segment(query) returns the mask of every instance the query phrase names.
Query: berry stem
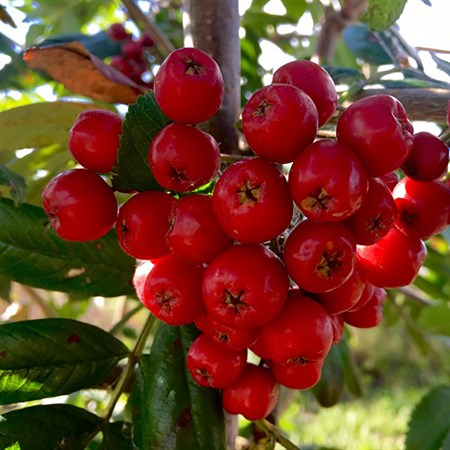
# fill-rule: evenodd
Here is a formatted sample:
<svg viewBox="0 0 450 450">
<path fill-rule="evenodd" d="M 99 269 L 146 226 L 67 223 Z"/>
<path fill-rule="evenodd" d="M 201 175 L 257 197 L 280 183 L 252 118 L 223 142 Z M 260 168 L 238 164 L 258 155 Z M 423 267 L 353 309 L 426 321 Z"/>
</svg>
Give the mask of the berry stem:
<svg viewBox="0 0 450 450">
<path fill-rule="evenodd" d="M 269 435 L 272 435 L 280 445 L 281 445 L 287 450 L 300 450 L 300 448 L 294 444 L 288 439 L 281 434 L 280 430 L 266 419 L 262 419 L 254 422 L 256 426 Z"/>
</svg>

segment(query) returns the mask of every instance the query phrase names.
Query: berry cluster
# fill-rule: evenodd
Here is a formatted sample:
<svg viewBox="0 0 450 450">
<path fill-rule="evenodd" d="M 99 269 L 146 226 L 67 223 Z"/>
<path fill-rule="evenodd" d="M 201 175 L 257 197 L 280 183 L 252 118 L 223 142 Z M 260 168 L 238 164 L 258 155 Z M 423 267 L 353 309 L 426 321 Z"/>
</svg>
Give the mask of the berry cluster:
<svg viewBox="0 0 450 450">
<path fill-rule="evenodd" d="M 414 133 L 401 102 L 388 95 L 371 96 L 353 103 L 337 120 L 337 139 L 317 139 L 317 130 L 335 114 L 338 94 L 327 71 L 311 61 L 297 61 L 284 65 L 274 75 L 272 84 L 256 91 L 243 108 L 242 121 L 243 134 L 255 155 L 230 164 L 221 174 L 219 146 L 213 137 L 196 126 L 216 114 L 223 100 L 224 86 L 217 62 L 199 49 L 185 48 L 170 53 L 155 77 L 154 94 L 160 109 L 173 121 L 155 136 L 148 151 L 148 163 L 162 190 L 133 193 L 117 210 L 113 191 L 96 172 L 109 172 L 114 164 L 121 124 L 120 118 L 108 112 L 88 111 L 80 115 L 70 132 L 69 150 L 84 169 L 75 169 L 56 176 L 43 191 L 44 208 L 57 232 L 65 239 L 82 240 L 97 239 L 115 224 L 119 244 L 126 253 L 138 260 L 134 281 L 138 297 L 153 314 L 169 325 L 178 326 L 194 322 L 201 332 L 187 353 L 187 367 L 198 384 L 222 390 L 223 408 L 253 420 L 267 416 L 275 406 L 280 384 L 295 389 L 306 389 L 319 382 L 324 361 L 332 345 L 341 340 L 344 324 L 367 329 L 380 324 L 387 288 L 401 287 L 413 282 L 426 256 L 425 240 L 442 231 L 450 222 L 450 188 L 440 180 L 449 162 L 448 148 L 440 139 L 428 133 Z M 202 194 L 196 189 L 215 180 L 213 195 Z M 248 359 L 249 349 L 261 359 L 258 366 Z"/>
<path fill-rule="evenodd" d="M 144 84 L 151 88 L 153 87 L 152 83 L 147 83 L 142 80 L 142 75 L 149 70 L 149 66 L 147 52 L 154 44 L 152 37 L 148 33 L 143 33 L 137 40 L 127 31 L 122 23 L 115 23 L 108 28 L 108 33 L 112 40 L 121 42 L 121 54 L 112 57 L 110 65 L 138 84 Z"/>
</svg>

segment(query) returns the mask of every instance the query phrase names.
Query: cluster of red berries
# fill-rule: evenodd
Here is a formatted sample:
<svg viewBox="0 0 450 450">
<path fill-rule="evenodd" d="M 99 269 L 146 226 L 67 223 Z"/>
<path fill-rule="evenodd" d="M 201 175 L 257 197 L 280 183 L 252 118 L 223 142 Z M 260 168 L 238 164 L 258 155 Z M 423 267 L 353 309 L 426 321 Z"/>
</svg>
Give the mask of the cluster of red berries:
<svg viewBox="0 0 450 450">
<path fill-rule="evenodd" d="M 213 137 L 196 126 L 214 116 L 223 101 L 224 89 L 222 75 L 215 61 L 199 49 L 187 48 L 172 51 L 155 76 L 154 95 L 161 110 L 173 121 L 155 136 L 148 151 L 148 163 L 162 190 L 135 193 L 117 209 L 113 192 L 98 174 L 113 168 L 121 120 L 110 113 L 88 111 L 80 115 L 70 132 L 69 149 L 83 167 L 58 175 L 43 191 L 43 206 L 57 232 L 65 239 L 84 240 L 97 238 L 114 225 L 122 250 L 138 260 L 134 283 L 139 299 L 152 313 L 167 324 L 177 326 L 194 322 L 202 332 L 187 352 L 187 367 L 199 385 L 221 389 L 224 409 L 254 420 L 267 416 L 275 406 L 280 385 L 303 390 L 319 382 L 324 361 L 332 345 L 341 339 L 344 323 L 365 329 L 380 324 L 387 288 L 402 287 L 413 282 L 427 254 L 423 241 L 442 231 L 450 222 L 450 188 L 439 180 L 445 172 L 449 161 L 448 149 L 440 139 L 428 133 L 415 133 L 400 101 L 386 95 L 368 97 L 352 104 L 337 120 L 337 139 L 317 139 L 317 130 L 335 114 L 338 100 L 334 83 L 326 71 L 311 61 L 295 61 L 282 66 L 274 75 L 272 84 L 255 92 L 242 111 L 243 133 L 255 156 L 236 161 L 220 173 L 219 146 Z M 195 191 L 210 181 L 216 181 L 212 196 Z M 248 349 L 261 358 L 258 366 L 248 360 Z M 403 170 L 405 177 L 399 181 L 395 171 Z"/>
<path fill-rule="evenodd" d="M 146 83 L 142 80 L 142 75 L 149 70 L 149 64 L 147 54 L 149 48 L 153 47 L 154 43 L 152 38 L 148 33 L 143 33 L 139 38 L 135 39 L 132 34 L 127 31 L 122 23 L 115 23 L 108 28 L 108 33 L 112 40 L 121 42 L 121 54 L 112 57 L 110 65 L 138 84 L 148 84 L 149 89 L 154 85 Z"/>
</svg>

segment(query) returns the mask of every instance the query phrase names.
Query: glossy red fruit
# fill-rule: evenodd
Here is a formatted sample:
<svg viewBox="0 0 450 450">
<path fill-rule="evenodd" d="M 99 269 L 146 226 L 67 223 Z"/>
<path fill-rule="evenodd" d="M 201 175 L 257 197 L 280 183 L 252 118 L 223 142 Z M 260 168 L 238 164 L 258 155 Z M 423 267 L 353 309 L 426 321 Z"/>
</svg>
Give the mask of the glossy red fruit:
<svg viewBox="0 0 450 450">
<path fill-rule="evenodd" d="M 237 162 L 228 167 L 217 182 L 213 195 L 213 208 L 217 219 L 224 231 L 234 240 L 245 243 L 260 243 L 274 239 L 289 226 L 293 212 L 293 205 L 286 179 L 282 173 L 272 164 L 260 158 L 253 158 Z"/>
<path fill-rule="evenodd" d="M 300 154 L 294 161 L 289 172 L 289 186 L 292 198 L 307 218 L 316 222 L 327 222 L 344 220 L 353 214 L 362 204 L 368 189 L 368 181 L 364 169 L 354 154 L 345 144 L 332 140 L 323 139 L 314 142 L 304 150 Z"/>
<path fill-rule="evenodd" d="M 408 157 L 413 147 L 413 127 L 402 104 L 394 97 L 387 95 L 374 95 L 356 101 L 342 113 L 338 121 L 336 131 L 338 140 L 344 142 L 351 147 L 363 165 L 369 177 L 379 177 L 401 167 Z"/>
<path fill-rule="evenodd" d="M 356 245 L 354 238 L 348 229 L 341 223 L 316 223 L 306 220 L 296 226 L 287 239 L 284 250 L 284 260 L 288 273 L 301 289 L 315 293 L 323 293 L 341 286 L 351 275 L 354 269 Z"/>
<path fill-rule="evenodd" d="M 223 390 L 222 397 L 222 403 L 225 410 L 231 414 L 241 414 L 247 419 L 252 421 L 262 419 L 271 413 L 275 407 L 279 396 L 279 386 L 271 372 L 268 368 L 247 363 L 243 373 L 237 381 Z"/>
<path fill-rule="evenodd" d="M 145 284 L 148 276 L 153 268 L 155 263 L 154 261 L 146 260 L 136 260 L 136 266 L 133 277 L 132 282 L 134 288 L 138 299 L 142 302 L 143 297 L 144 293 Z"/>
<path fill-rule="evenodd" d="M 220 226 L 213 211 L 211 196 L 199 194 L 192 194 L 178 199 L 172 209 L 169 220 L 170 226 L 166 236 L 167 244 L 172 251 L 182 257 L 188 260 L 199 263 L 208 262 L 228 247 L 233 243 L 232 239 L 226 234 Z"/>
<path fill-rule="evenodd" d="M 114 40 L 121 41 L 131 39 L 131 34 L 127 32 L 123 24 L 121 23 L 114 23 L 109 27 L 107 31 L 110 37 Z"/>
<path fill-rule="evenodd" d="M 369 181 L 369 188 L 368 193 L 361 207 L 350 217 L 345 222 L 346 226 L 349 228 L 356 240 L 357 244 L 365 245 L 369 245 L 373 244 L 385 236 L 394 225 L 397 215 L 397 207 L 392 195 L 386 185 L 380 179 L 372 178 Z"/>
<path fill-rule="evenodd" d="M 104 110 L 88 110 L 79 114 L 69 132 L 69 139 L 68 146 L 72 155 L 77 162 L 84 167 L 92 171 L 100 173 L 107 173 L 111 171 L 116 162 L 116 158 L 119 146 L 119 140 L 122 130 L 122 120 L 120 116 L 112 112 Z"/>
<path fill-rule="evenodd" d="M 329 314 L 339 314 L 349 310 L 358 302 L 364 290 L 365 284 L 365 276 L 358 264 L 356 264 L 351 275 L 347 280 L 347 281 L 337 288 L 319 295 L 318 299 L 321 304 Z"/>
<path fill-rule="evenodd" d="M 322 360 L 315 362 L 309 362 L 304 364 L 298 363 L 288 363 L 286 364 L 270 363 L 270 368 L 276 380 L 282 385 L 289 388 L 302 390 L 310 388 L 317 384 L 320 381 L 324 360 Z"/>
<path fill-rule="evenodd" d="M 373 294 L 375 289 L 375 286 L 370 283 L 366 282 L 364 285 L 364 288 L 361 295 L 358 300 L 348 311 L 351 312 L 355 311 L 361 308 L 362 307 L 369 301 Z M 359 265 L 358 260 L 357 261 L 357 265 Z"/>
<path fill-rule="evenodd" d="M 147 277 L 144 289 L 142 301 L 145 307 L 151 311 L 154 315 L 167 324 L 177 326 L 187 324 L 193 322 L 203 314 L 205 310 L 201 297 L 201 286 L 204 269 L 202 266 L 189 262 L 173 254 L 170 254 L 156 261 L 153 268 Z"/>
<path fill-rule="evenodd" d="M 334 314 L 330 316 L 333 327 L 333 340 L 332 345 L 336 344 L 342 339 L 344 330 L 344 315 L 342 314 Z"/>
<path fill-rule="evenodd" d="M 388 188 L 391 193 L 400 179 L 397 173 L 395 171 L 379 177 L 378 179 L 382 181 Z"/>
<path fill-rule="evenodd" d="M 247 350 L 243 350 L 238 352 L 227 350 L 218 346 L 205 334 L 200 334 L 192 343 L 188 351 L 186 358 L 186 364 L 189 371 L 196 382 L 201 386 L 221 389 L 235 382 L 243 372 L 246 365 Z"/>
<path fill-rule="evenodd" d="M 311 98 L 301 90 L 294 86 L 286 84 L 273 84 L 262 88 L 254 93 L 243 108 L 242 117 L 242 129 L 249 146 L 257 155 L 273 162 L 282 163 L 292 162 L 299 153 L 314 140 L 317 132 L 318 122 L 317 110 Z"/>
<path fill-rule="evenodd" d="M 112 228 L 117 217 L 117 202 L 113 191 L 110 187 L 97 173 L 84 169 L 71 169 L 56 175 L 45 187 L 42 193 L 42 207 L 49 218 L 52 226 L 61 238 L 71 241 L 88 241 L 97 239 L 103 236 Z"/>
<path fill-rule="evenodd" d="M 321 360 L 325 358 L 331 347 L 333 339 L 333 328 L 330 317 L 323 307 L 316 301 L 298 291 L 290 292 L 290 294 L 281 311 L 274 319 L 261 327 L 260 334 L 262 344 L 270 360 L 281 364 L 290 363 L 304 364 Z"/>
<path fill-rule="evenodd" d="M 449 162 L 449 149 L 445 143 L 438 137 L 428 132 L 419 132 L 414 135 L 414 143 L 412 151 L 401 168 L 408 177 L 417 181 L 431 181 L 440 178 L 446 173 Z"/>
<path fill-rule="evenodd" d="M 383 316 L 383 309 L 386 298 L 386 291 L 382 288 L 377 287 L 368 302 L 364 306 L 353 312 L 346 312 L 343 317 L 346 323 L 358 328 L 372 328 L 377 326 L 381 323 Z"/>
<path fill-rule="evenodd" d="M 314 62 L 307 60 L 297 60 L 285 64 L 274 72 L 272 83 L 284 83 L 293 85 L 304 91 L 313 101 L 318 111 L 318 125 L 321 126 L 327 122 L 332 116 L 336 110 L 338 100 L 335 85 L 332 78 L 324 68 Z"/>
<path fill-rule="evenodd" d="M 173 123 L 168 125 L 159 132 L 152 141 L 148 153 L 149 164 L 156 181 L 165 189 L 183 193 L 192 191 L 210 181 L 217 173 L 220 167 L 220 151 L 217 143 L 211 135 L 195 127 L 177 123 Z"/>
<path fill-rule="evenodd" d="M 393 195 L 398 211 L 397 219 L 394 225 L 402 232 L 411 237 L 425 240 L 445 229 L 449 223 L 450 213 L 450 188 L 446 185 L 438 180 L 427 182 L 419 182 L 406 177 L 398 183 L 393 192 Z"/>
<path fill-rule="evenodd" d="M 159 258 L 168 254 L 170 250 L 166 243 L 165 237 L 169 227 L 169 218 L 175 199 L 167 193 L 160 191 L 145 191 L 134 195 L 121 205 L 116 223 L 116 230 L 119 244 L 124 252 L 133 257 L 139 259 L 146 259 L 150 260 Z"/>
<path fill-rule="evenodd" d="M 262 245 L 252 244 L 244 244 L 230 247 L 220 254 L 211 262 L 206 270 L 203 280 L 203 299 L 209 314 L 218 321 L 231 327 L 242 328 L 256 327 L 271 320 L 279 313 L 287 297 L 289 285 L 288 276 L 279 258 L 271 251 Z"/>
<path fill-rule="evenodd" d="M 425 260 L 427 252 L 424 244 L 420 239 L 409 237 L 404 234 L 394 226 L 387 235 L 375 244 L 368 246 L 358 246 L 357 251 L 358 260 L 362 267 L 366 275 L 368 282 L 377 287 L 392 288 L 396 288 L 408 285 L 412 283 L 416 277 L 420 268 Z"/>
<path fill-rule="evenodd" d="M 219 322 L 207 314 L 203 314 L 199 319 L 195 321 L 196 326 L 200 329 L 217 345 L 228 350 L 237 351 L 243 350 L 249 347 L 255 343 L 259 336 L 259 328 L 236 328 L 230 327 Z"/>
<path fill-rule="evenodd" d="M 154 85 L 155 98 L 162 111 L 175 122 L 195 124 L 208 120 L 217 112 L 221 105 L 224 93 L 224 85 L 222 76 L 219 66 L 211 56 L 199 49 L 186 47 L 172 51 L 163 62 L 155 76 Z"/>
</svg>

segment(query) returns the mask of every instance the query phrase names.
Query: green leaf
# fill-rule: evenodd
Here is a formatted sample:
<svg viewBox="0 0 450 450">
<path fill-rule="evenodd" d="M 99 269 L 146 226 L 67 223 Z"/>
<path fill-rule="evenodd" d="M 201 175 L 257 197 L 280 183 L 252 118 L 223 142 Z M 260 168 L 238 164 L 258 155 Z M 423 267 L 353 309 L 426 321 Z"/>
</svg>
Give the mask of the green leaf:
<svg viewBox="0 0 450 450">
<path fill-rule="evenodd" d="M 26 204 L 16 207 L 10 199 L 0 198 L 0 273 L 17 282 L 40 288 L 92 296 L 97 295 L 110 297 L 127 294 L 134 292 L 131 282 L 134 271 L 134 261 L 121 250 L 114 230 L 99 240 L 82 243 L 63 241 L 49 225 L 48 219 L 42 208 Z"/>
<path fill-rule="evenodd" d="M 31 104 L 0 112 L 0 127 L 2 135 L 0 141 L 0 151 L 26 148 L 43 147 L 55 143 L 66 143 L 68 139 L 68 133 L 79 113 L 85 110 L 100 107 L 91 103 L 86 103 L 63 101 L 56 101 Z"/>
<path fill-rule="evenodd" d="M 395 23 L 402 13 L 407 0 L 369 0 L 367 12 L 363 18 L 372 30 L 378 31 L 382 31 L 388 28 Z"/>
<path fill-rule="evenodd" d="M 112 180 L 114 188 L 122 192 L 143 191 L 155 189 L 160 189 L 152 174 L 148 162 L 148 152 L 150 144 L 156 134 L 168 124 L 170 120 L 161 112 L 156 102 L 153 92 L 149 92 L 144 95 L 139 96 L 137 102 L 130 106 L 123 123 L 122 132 L 117 159 L 118 163 L 113 170 L 113 176 Z"/>
<path fill-rule="evenodd" d="M 105 331 L 92 325 L 70 319 L 38 319 L 0 325 L 0 404 L 7 404 L 38 399 L 70 393 L 80 389 L 91 387 L 104 380 L 116 366 L 119 360 L 127 356 L 128 350 L 124 344 Z"/>
<path fill-rule="evenodd" d="M 406 450 L 439 450 L 450 429 L 450 386 L 438 386 L 429 391 L 415 407 L 412 413 L 406 437 Z"/>
<path fill-rule="evenodd" d="M 18 443 L 19 447 L 11 447 L 23 450 L 57 450 L 62 449 L 81 450 L 85 448 L 89 435 L 99 427 L 101 419 L 85 410 L 68 404 L 56 404 L 52 405 L 38 405 L 12 411 L 0 416 L 0 449 Z"/>
<path fill-rule="evenodd" d="M 425 332 L 435 334 L 439 334 L 445 336 L 450 336 L 450 304 L 438 304 L 436 305 L 428 306 L 423 308 L 418 319 L 418 324 Z"/>
<path fill-rule="evenodd" d="M 130 424 L 123 422 L 116 422 L 112 423 L 109 423 L 105 430 L 103 432 L 103 438 L 102 442 L 98 448 L 98 450 L 134 450 L 131 435 Z"/>
<path fill-rule="evenodd" d="M 340 354 L 342 359 L 344 380 L 346 386 L 350 393 L 356 397 L 361 397 L 363 392 L 361 382 L 361 376 L 357 365 L 355 361 L 352 353 L 348 345 L 346 337 L 344 337 L 338 345 L 339 345 Z"/>
<path fill-rule="evenodd" d="M 144 356 L 140 359 L 137 388 L 133 394 L 133 417 L 135 425 L 134 435 L 135 443 L 140 450 L 222 450 L 226 449 L 223 411 L 218 390 L 198 386 L 186 369 L 185 358 L 191 342 L 199 334 L 194 326 L 171 327 L 165 324 L 160 324 L 149 356 Z"/>
<path fill-rule="evenodd" d="M 17 206 L 25 201 L 26 189 L 26 184 L 24 178 L 18 174 L 12 171 L 5 166 L 0 163 L 0 185 L 7 186 L 9 187 L 10 193 L 14 201 L 16 206 Z"/>
</svg>

